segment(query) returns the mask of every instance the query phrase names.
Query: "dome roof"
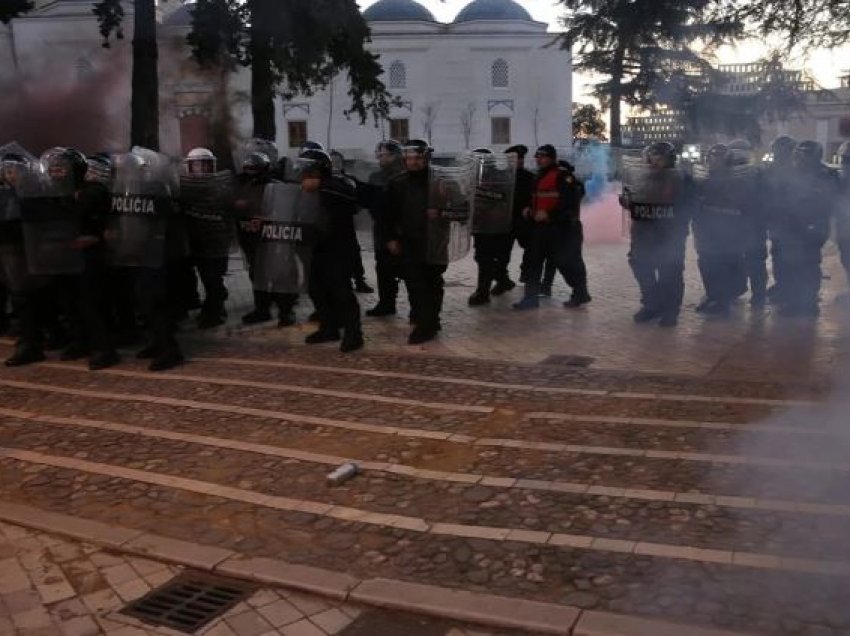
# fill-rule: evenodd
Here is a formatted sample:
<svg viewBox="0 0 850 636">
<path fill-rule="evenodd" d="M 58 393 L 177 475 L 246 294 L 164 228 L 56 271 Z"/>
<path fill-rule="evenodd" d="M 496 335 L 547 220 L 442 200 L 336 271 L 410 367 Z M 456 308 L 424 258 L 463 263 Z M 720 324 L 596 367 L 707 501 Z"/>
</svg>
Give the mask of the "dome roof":
<svg viewBox="0 0 850 636">
<path fill-rule="evenodd" d="M 380 0 L 365 10 L 363 14 L 364 18 L 367 22 L 384 21 L 425 21 L 436 22 L 435 18 L 429 10 L 414 0 Z"/>
<path fill-rule="evenodd" d="M 457 23 L 481 20 L 509 20 L 532 21 L 531 15 L 521 6 L 513 0 L 475 0 L 462 9 L 453 22 Z"/>
</svg>

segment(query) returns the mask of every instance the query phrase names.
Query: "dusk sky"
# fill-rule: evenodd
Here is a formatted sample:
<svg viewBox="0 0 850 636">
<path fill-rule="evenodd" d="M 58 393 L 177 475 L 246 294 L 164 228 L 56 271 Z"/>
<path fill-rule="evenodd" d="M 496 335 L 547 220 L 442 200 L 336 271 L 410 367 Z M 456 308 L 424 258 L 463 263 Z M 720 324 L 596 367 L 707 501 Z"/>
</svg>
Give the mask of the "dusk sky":
<svg viewBox="0 0 850 636">
<path fill-rule="evenodd" d="M 823 87 L 830 88 L 838 86 L 838 79 L 842 72 L 850 70 L 850 47 L 833 51 L 817 51 L 807 59 L 797 56 L 790 64 L 796 68 L 806 68 Z M 768 47 L 758 42 L 743 43 L 736 47 L 728 47 L 719 52 L 718 58 L 721 63 L 748 62 L 756 61 L 766 53 Z M 527 9 L 534 19 L 548 23 L 551 30 L 558 30 L 558 18 L 564 10 L 551 0 L 516 0 Z M 470 0 L 418 0 L 424 5 L 429 8 L 438 20 L 447 22 L 452 20 L 462 8 L 468 4 Z M 574 80 L 574 93 L 577 100 L 581 100 L 586 91 L 586 79 L 578 74 Z M 378 0 L 360 0 L 359 5 L 364 9 Z"/>
</svg>

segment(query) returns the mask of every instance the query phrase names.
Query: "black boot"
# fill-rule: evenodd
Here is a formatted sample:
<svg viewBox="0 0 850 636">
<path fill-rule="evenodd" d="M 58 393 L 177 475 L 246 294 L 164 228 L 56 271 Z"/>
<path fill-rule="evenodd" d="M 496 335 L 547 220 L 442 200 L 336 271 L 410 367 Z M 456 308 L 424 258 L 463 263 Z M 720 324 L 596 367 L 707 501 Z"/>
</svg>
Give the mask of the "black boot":
<svg viewBox="0 0 850 636">
<path fill-rule="evenodd" d="M 637 324 L 641 324 L 649 322 L 659 317 L 661 313 L 656 310 L 648 307 L 642 307 L 638 312 L 634 314 L 633 321 Z"/>
<path fill-rule="evenodd" d="M 149 371 L 154 372 L 163 371 L 171 369 L 181 365 L 184 363 L 184 357 L 178 348 L 173 347 L 156 356 L 149 365 Z"/>
<path fill-rule="evenodd" d="M 397 311 L 395 305 L 383 304 L 380 301 L 375 307 L 371 309 L 366 311 L 366 316 L 371 317 L 380 317 L 396 315 Z"/>
<path fill-rule="evenodd" d="M 44 353 L 40 347 L 25 345 L 19 345 L 11 357 L 5 360 L 5 367 L 19 367 L 44 361 L 46 357 Z"/>
<path fill-rule="evenodd" d="M 96 352 L 89 360 L 89 370 L 94 371 L 102 370 L 117 365 L 120 361 L 120 357 L 116 351 L 112 350 Z"/>
<path fill-rule="evenodd" d="M 362 278 L 355 281 L 354 290 L 357 293 L 366 294 L 373 293 L 374 289 L 365 281 L 366 280 Z"/>
<path fill-rule="evenodd" d="M 504 294 L 513 290 L 516 286 L 516 284 L 508 278 L 507 278 L 496 283 L 490 293 L 494 296 L 500 296 Z"/>
<path fill-rule="evenodd" d="M 90 353 L 89 349 L 84 345 L 80 343 L 73 343 L 62 351 L 60 358 L 63 361 L 74 361 L 88 356 Z"/>
<path fill-rule="evenodd" d="M 271 312 L 267 309 L 263 310 L 259 309 L 255 309 L 242 317 L 242 323 L 245 325 L 252 325 L 270 321 L 272 318 Z"/>
<path fill-rule="evenodd" d="M 321 344 L 331 342 L 336 342 L 340 340 L 340 336 L 338 331 L 322 330 L 321 329 L 309 335 L 305 339 L 305 344 Z"/>
<path fill-rule="evenodd" d="M 296 325 L 297 323 L 295 312 L 292 310 L 285 311 L 281 310 L 279 315 L 278 324 L 278 328 L 282 328 L 289 327 Z"/>
<path fill-rule="evenodd" d="M 488 289 L 479 288 L 477 291 L 472 294 L 468 300 L 469 306 L 479 306 L 491 303 L 490 302 L 490 294 Z"/>
<path fill-rule="evenodd" d="M 355 329 L 350 330 L 346 329 L 341 343 L 340 350 L 343 353 L 349 353 L 363 348 L 364 344 L 364 339 L 362 333 L 359 329 L 355 330 Z"/>
</svg>

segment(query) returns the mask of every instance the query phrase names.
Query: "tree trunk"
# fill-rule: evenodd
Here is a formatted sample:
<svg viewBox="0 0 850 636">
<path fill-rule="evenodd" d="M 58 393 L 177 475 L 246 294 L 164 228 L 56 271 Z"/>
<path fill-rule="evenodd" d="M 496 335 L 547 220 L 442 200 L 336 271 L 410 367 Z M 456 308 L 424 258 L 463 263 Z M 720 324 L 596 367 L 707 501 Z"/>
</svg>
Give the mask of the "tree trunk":
<svg viewBox="0 0 850 636">
<path fill-rule="evenodd" d="M 232 139 L 233 121 L 228 88 L 230 72 L 227 60 L 221 58 L 215 71 L 216 75 L 216 84 L 213 92 L 212 107 L 212 135 L 213 149 L 217 157 L 219 169 L 225 170 L 239 168 L 234 165 Z"/>
<path fill-rule="evenodd" d="M 268 0 L 254 0 L 250 3 L 251 15 L 250 53 L 252 64 L 251 98 L 253 119 L 253 137 L 274 141 L 276 140 L 275 108 L 274 103 L 274 76 L 272 70 L 272 49 L 270 35 L 264 26 L 271 23 L 268 16 L 270 3 Z"/>
<path fill-rule="evenodd" d="M 613 147 L 622 147 L 621 114 L 622 83 L 624 72 L 623 68 L 625 55 L 625 49 L 619 48 L 615 53 L 611 73 L 610 110 L 610 145 Z"/>
<path fill-rule="evenodd" d="M 131 113 L 131 145 L 136 145 L 159 151 L 159 102 L 158 79 L 158 50 L 156 36 L 156 12 L 154 0 L 134 0 L 134 33 L 132 46 L 133 54 Z"/>
</svg>

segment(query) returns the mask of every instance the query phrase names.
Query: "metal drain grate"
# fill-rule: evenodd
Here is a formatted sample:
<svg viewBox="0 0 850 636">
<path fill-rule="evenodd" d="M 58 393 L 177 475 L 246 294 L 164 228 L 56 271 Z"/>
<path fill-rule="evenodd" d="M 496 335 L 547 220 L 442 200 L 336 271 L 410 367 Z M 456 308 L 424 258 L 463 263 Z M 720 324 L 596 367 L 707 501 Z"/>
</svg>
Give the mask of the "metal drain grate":
<svg viewBox="0 0 850 636">
<path fill-rule="evenodd" d="M 587 368 L 596 360 L 592 357 L 569 355 L 551 355 L 540 362 L 541 365 L 548 365 L 567 366 Z"/>
<path fill-rule="evenodd" d="M 147 623 L 171 628 L 181 632 L 192 634 L 248 597 L 256 590 L 256 586 L 240 581 L 197 573 L 183 573 L 124 608 L 121 613 Z"/>
</svg>

